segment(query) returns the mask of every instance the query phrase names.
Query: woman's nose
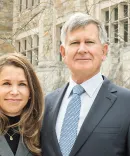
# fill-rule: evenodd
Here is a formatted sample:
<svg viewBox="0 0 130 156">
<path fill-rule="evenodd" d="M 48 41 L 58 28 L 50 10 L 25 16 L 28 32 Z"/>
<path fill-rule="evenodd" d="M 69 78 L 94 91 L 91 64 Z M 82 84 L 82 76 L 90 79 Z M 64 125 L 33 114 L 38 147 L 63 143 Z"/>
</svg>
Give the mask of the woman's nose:
<svg viewBox="0 0 130 156">
<path fill-rule="evenodd" d="M 11 91 L 10 93 L 13 94 L 18 94 L 19 92 L 19 90 L 17 86 L 12 86 Z"/>
</svg>

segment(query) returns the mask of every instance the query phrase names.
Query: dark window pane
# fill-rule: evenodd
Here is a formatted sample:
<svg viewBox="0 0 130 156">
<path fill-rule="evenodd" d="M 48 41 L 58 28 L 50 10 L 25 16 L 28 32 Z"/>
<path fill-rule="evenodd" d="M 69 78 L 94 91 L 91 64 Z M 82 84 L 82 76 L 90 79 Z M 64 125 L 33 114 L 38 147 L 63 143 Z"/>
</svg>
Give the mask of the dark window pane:
<svg viewBox="0 0 130 156">
<path fill-rule="evenodd" d="M 127 20 L 124 24 L 124 41 L 127 42 L 128 42 L 128 22 Z"/>
<path fill-rule="evenodd" d="M 27 56 L 31 63 L 32 63 L 32 51 L 28 51 L 28 55 Z"/>
<path fill-rule="evenodd" d="M 114 25 L 114 42 L 117 43 L 118 43 L 118 24 Z"/>
<path fill-rule="evenodd" d="M 18 42 L 18 50 L 20 53 L 21 49 L 21 44 L 22 43 Z"/>
<path fill-rule="evenodd" d="M 62 56 L 60 52 L 59 58 L 60 56 L 59 61 L 62 61 Z"/>
<path fill-rule="evenodd" d="M 26 10 L 28 7 L 28 0 L 26 0 Z"/>
<path fill-rule="evenodd" d="M 124 17 L 128 17 L 128 5 L 124 5 Z"/>
<path fill-rule="evenodd" d="M 117 20 L 118 20 L 118 8 L 115 8 L 114 11 L 114 19 Z"/>
<path fill-rule="evenodd" d="M 20 5 L 19 7 L 21 8 L 19 8 L 21 13 L 22 9 L 22 0 L 20 0 L 19 6 Z"/>
<path fill-rule="evenodd" d="M 32 0 L 32 6 L 34 6 L 34 0 Z"/>
<path fill-rule="evenodd" d="M 26 50 L 27 46 L 27 41 L 25 40 L 24 46 L 24 50 Z"/>
<path fill-rule="evenodd" d="M 106 31 L 107 33 L 108 38 L 109 36 L 109 26 L 105 26 Z"/>
<path fill-rule="evenodd" d="M 106 11 L 105 14 L 105 21 L 108 22 L 109 20 L 109 11 Z"/>
</svg>

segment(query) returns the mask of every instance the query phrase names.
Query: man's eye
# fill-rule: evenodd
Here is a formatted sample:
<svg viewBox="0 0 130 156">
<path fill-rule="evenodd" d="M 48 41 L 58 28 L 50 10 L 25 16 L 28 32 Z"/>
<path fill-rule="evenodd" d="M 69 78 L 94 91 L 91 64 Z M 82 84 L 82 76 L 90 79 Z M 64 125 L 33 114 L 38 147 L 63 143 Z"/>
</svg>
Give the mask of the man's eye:
<svg viewBox="0 0 130 156">
<path fill-rule="evenodd" d="M 79 44 L 79 42 L 73 42 L 70 44 Z"/>
<path fill-rule="evenodd" d="M 92 41 L 86 41 L 86 43 L 91 44 L 95 42 Z"/>
</svg>

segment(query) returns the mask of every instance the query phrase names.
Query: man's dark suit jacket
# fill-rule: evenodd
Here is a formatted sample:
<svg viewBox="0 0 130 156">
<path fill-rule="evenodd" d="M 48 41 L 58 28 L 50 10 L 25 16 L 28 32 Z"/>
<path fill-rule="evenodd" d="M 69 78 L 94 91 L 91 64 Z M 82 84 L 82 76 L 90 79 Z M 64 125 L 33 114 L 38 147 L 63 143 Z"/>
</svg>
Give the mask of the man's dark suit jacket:
<svg viewBox="0 0 130 156">
<path fill-rule="evenodd" d="M 113 84 L 107 79 L 104 76 L 104 81 L 96 98 L 83 124 L 77 137 L 76 141 L 70 154 L 70 156 L 130 156 L 130 99 L 130 92 L 128 89 L 122 88 Z M 43 126 L 41 132 L 41 144 L 43 156 L 62 156 L 58 142 L 55 129 L 58 112 L 64 95 L 68 85 L 68 83 L 64 88 L 58 89 L 52 93 L 46 96 L 45 102 L 46 106 L 44 119 L 43 122 Z M 87 100 L 86 103 L 87 105 Z"/>
</svg>

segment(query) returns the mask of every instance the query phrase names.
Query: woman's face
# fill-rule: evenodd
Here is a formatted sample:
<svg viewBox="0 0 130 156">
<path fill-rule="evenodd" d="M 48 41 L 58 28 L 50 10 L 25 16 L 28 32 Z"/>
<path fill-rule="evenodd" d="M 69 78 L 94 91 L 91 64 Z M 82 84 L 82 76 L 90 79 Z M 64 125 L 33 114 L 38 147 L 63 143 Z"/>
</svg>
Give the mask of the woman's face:
<svg viewBox="0 0 130 156">
<path fill-rule="evenodd" d="M 30 97 L 30 91 L 27 80 L 25 76 L 24 70 L 22 68 L 16 67 L 12 65 L 8 66 L 8 65 L 3 67 L 0 73 L 0 111 L 1 111 L 5 114 L 9 116 L 16 116 L 21 114 L 21 112 L 26 105 Z"/>
</svg>

